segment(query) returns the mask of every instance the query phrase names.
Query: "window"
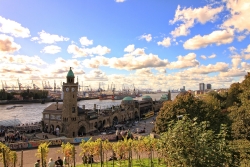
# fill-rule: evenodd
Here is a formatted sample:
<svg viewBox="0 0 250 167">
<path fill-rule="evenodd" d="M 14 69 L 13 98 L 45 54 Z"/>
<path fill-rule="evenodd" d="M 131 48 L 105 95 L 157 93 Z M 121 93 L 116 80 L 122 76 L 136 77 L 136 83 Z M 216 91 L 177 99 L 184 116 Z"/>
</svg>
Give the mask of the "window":
<svg viewBox="0 0 250 167">
<path fill-rule="evenodd" d="M 51 113 L 50 118 L 51 119 L 55 119 L 55 115 L 52 115 Z"/>
<path fill-rule="evenodd" d="M 75 107 L 72 107 L 72 113 L 75 113 Z"/>
<path fill-rule="evenodd" d="M 61 115 L 56 115 L 56 119 L 59 120 L 61 120 Z"/>
<path fill-rule="evenodd" d="M 49 119 L 49 114 L 45 114 L 44 117 L 45 119 Z"/>
</svg>

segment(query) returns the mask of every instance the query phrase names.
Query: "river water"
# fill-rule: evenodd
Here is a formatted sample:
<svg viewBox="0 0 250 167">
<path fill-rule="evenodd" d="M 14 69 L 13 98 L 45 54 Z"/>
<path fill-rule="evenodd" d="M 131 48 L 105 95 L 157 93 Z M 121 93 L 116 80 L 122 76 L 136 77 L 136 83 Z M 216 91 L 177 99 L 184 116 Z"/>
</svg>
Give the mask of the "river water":
<svg viewBox="0 0 250 167">
<path fill-rule="evenodd" d="M 7 120 L 13 121 L 18 120 L 22 123 L 29 123 L 41 121 L 42 117 L 42 113 L 44 109 L 54 102 L 50 102 L 48 103 L 42 104 L 38 103 L 26 104 L 20 104 L 24 107 L 17 107 L 13 109 L 7 110 L 6 108 L 13 106 L 15 106 L 13 104 L 7 105 L 0 105 L 0 121 Z M 95 106 L 93 105 L 96 104 L 98 109 L 99 108 L 103 108 L 110 107 L 113 105 L 120 105 L 122 100 L 104 100 L 95 99 L 91 100 L 83 100 L 78 102 L 78 104 L 81 108 L 84 104 L 86 109 L 91 109 Z M 160 93 L 156 94 L 145 94 L 143 95 L 148 95 L 152 97 L 153 100 L 159 100 L 163 93 Z M 175 98 L 178 93 L 172 93 L 171 96 L 171 100 L 175 99 Z M 133 99 L 137 100 L 142 100 L 141 96 Z"/>
</svg>

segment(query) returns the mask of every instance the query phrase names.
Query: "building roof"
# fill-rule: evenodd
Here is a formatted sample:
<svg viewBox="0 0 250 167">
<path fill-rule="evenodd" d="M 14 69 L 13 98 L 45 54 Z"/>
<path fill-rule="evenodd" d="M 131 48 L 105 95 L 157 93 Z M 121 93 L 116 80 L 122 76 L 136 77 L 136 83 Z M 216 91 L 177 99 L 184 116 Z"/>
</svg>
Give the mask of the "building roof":
<svg viewBox="0 0 250 167">
<path fill-rule="evenodd" d="M 124 96 L 123 101 L 133 101 L 133 98 L 128 96 L 126 97 L 125 98 Z"/>
<path fill-rule="evenodd" d="M 62 110 L 63 108 L 63 103 L 58 103 L 58 110 L 57 109 L 57 103 L 54 103 L 48 106 L 48 107 L 43 110 L 46 111 L 55 111 Z"/>
<path fill-rule="evenodd" d="M 68 72 L 67 77 L 74 77 L 74 74 L 70 66 L 70 70 Z"/>
</svg>

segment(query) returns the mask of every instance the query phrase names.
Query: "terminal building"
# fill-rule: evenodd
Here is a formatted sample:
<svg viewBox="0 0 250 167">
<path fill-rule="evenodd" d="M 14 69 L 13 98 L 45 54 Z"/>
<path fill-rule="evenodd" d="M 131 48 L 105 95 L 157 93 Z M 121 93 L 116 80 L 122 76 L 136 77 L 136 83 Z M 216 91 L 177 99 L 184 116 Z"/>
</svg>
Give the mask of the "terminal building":
<svg viewBox="0 0 250 167">
<path fill-rule="evenodd" d="M 63 81 L 63 103 L 54 103 L 44 109 L 43 113 L 42 123 L 44 132 L 55 133 L 60 136 L 73 137 L 81 136 L 92 133 L 99 130 L 113 126 L 119 123 L 123 123 L 132 120 L 138 120 L 145 119 L 155 114 L 154 113 L 159 111 L 164 101 L 170 100 L 171 95 L 166 96 L 162 96 L 161 100 L 158 101 L 154 100 L 149 96 L 143 96 L 141 101 L 135 100 L 130 97 L 124 97 L 120 105 L 100 110 L 96 108 L 96 103 L 93 109 L 85 109 L 84 105 L 80 107 L 77 103 L 78 86 L 79 84 L 75 81 L 75 77 L 73 72 L 71 68 L 69 69 L 66 79 L 66 83 Z"/>
</svg>

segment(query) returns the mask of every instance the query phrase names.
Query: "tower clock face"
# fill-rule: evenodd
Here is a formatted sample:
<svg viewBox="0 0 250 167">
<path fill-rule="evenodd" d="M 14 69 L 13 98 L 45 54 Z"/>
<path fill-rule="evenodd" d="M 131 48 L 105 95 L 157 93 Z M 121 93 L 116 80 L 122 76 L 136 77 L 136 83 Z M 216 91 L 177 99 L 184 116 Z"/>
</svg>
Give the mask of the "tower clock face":
<svg viewBox="0 0 250 167">
<path fill-rule="evenodd" d="M 75 90 L 75 88 L 72 88 L 72 92 L 76 91 Z"/>
<path fill-rule="evenodd" d="M 68 86 L 66 89 L 67 93 L 69 90 Z"/>
</svg>

